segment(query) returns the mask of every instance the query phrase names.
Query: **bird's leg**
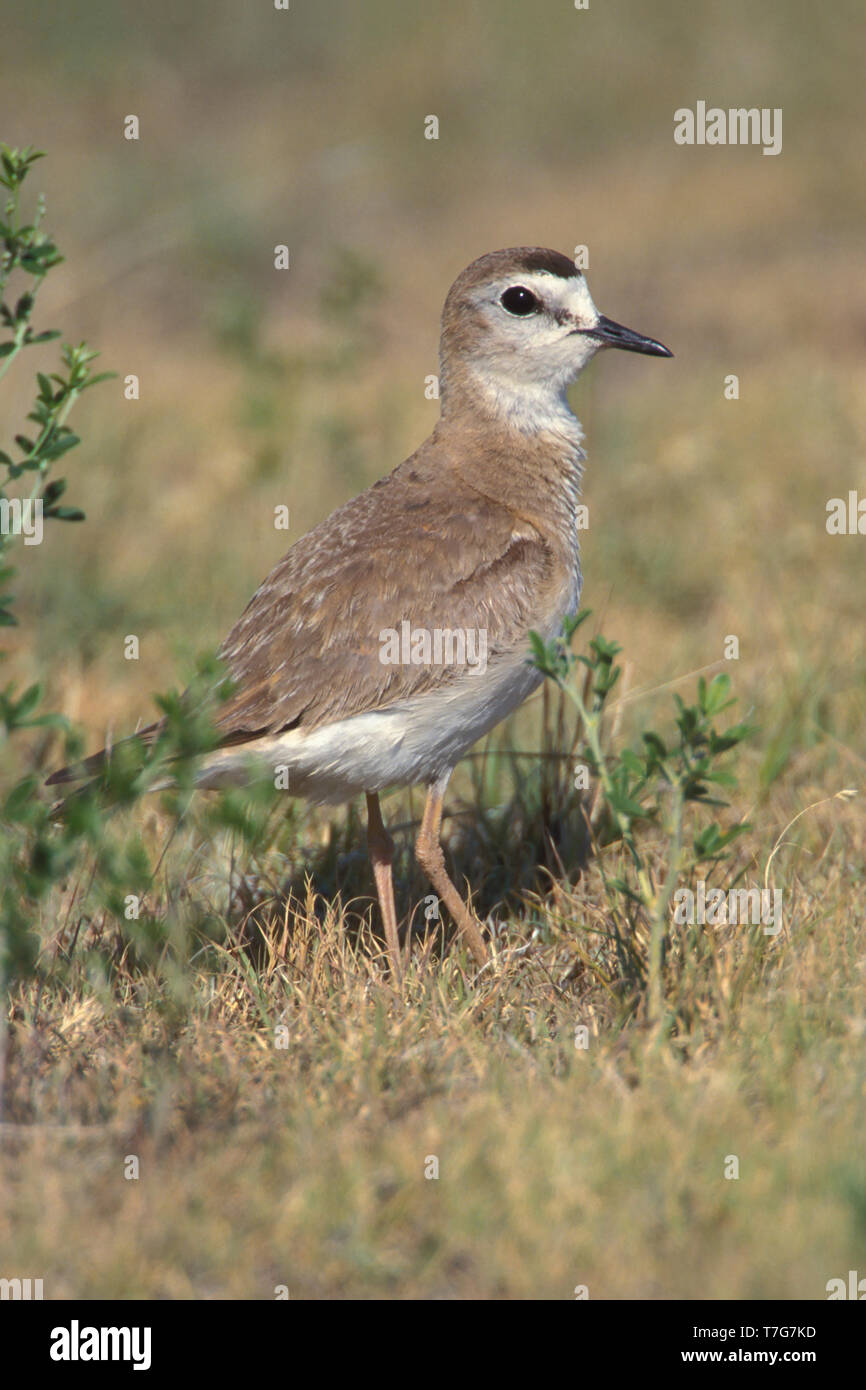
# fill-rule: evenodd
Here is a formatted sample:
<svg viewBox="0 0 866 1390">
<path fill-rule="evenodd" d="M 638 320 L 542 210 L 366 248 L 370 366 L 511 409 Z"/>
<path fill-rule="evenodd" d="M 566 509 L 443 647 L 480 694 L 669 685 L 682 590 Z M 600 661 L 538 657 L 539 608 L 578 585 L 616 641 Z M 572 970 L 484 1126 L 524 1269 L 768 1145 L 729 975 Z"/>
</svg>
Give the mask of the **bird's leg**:
<svg viewBox="0 0 866 1390">
<path fill-rule="evenodd" d="M 429 787 L 421 825 L 415 848 L 416 857 L 440 899 L 444 902 L 466 940 L 473 957 L 480 966 L 487 962 L 488 954 L 478 922 L 460 895 L 447 874 L 440 836 L 444 792 L 447 777 Z"/>
<path fill-rule="evenodd" d="M 386 941 L 392 970 L 397 983 L 401 982 L 403 975 L 403 965 L 398 934 L 391 865 L 394 853 L 394 843 L 383 822 L 377 793 L 366 793 L 368 816 L 368 846 L 385 933 Z"/>
</svg>

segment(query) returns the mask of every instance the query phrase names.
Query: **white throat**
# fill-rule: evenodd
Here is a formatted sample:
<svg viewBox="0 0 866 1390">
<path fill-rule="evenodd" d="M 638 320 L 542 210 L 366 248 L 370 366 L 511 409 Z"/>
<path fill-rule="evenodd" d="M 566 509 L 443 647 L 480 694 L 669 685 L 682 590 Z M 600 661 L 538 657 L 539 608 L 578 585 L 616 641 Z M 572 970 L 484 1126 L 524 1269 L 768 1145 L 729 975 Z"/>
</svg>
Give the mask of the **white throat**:
<svg viewBox="0 0 866 1390">
<path fill-rule="evenodd" d="M 463 367 L 472 387 L 499 425 L 528 436 L 553 435 L 567 450 L 581 457 L 582 430 L 569 405 L 565 392 L 599 348 L 590 337 L 575 336 L 575 327 L 592 327 L 600 317 L 582 275 L 563 278 L 542 271 L 501 276 L 478 288 L 476 303 L 482 329 L 477 330 L 470 349 L 463 352 Z M 501 302 L 502 293 L 517 280 L 544 305 L 544 313 L 527 317 L 510 316 Z"/>
<path fill-rule="evenodd" d="M 539 435 L 551 437 L 551 442 L 560 444 L 579 461 L 584 457 L 582 448 L 583 432 L 580 422 L 571 410 L 566 394 L 566 388 L 534 381 L 515 382 L 505 376 L 474 369 L 470 373 L 470 378 L 498 424 L 527 436 Z"/>
</svg>

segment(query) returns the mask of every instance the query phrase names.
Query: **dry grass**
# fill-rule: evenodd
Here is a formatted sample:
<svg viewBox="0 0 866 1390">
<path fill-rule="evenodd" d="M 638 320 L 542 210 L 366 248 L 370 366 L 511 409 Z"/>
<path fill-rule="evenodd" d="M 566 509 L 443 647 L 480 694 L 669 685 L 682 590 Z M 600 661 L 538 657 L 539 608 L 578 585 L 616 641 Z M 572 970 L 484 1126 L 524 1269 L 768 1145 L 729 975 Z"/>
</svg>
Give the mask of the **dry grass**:
<svg viewBox="0 0 866 1390">
<path fill-rule="evenodd" d="M 47 679 L 51 698 L 97 739 L 149 715 L 148 695 L 186 677 L 194 651 L 217 642 L 286 541 L 271 525 L 275 504 L 291 506 L 292 539 L 415 447 L 435 420 L 422 380 L 435 366 L 435 316 L 452 275 L 481 250 L 522 242 L 591 247 L 590 282 L 602 310 L 672 344 L 674 363 L 602 359 L 574 392 L 589 442 L 584 599 L 629 663 L 617 746 L 664 719 L 670 681 L 685 695 L 736 633 L 738 710 L 758 726 L 728 818 L 752 823 L 735 863 L 756 884 L 787 825 L 772 871 L 785 896 L 785 931 L 774 941 L 723 931 L 670 966 L 689 1019 L 667 1043 L 631 1017 L 603 982 L 609 907 L 596 860 L 577 884 L 568 815 L 554 819 L 560 873 L 540 815 L 538 771 L 497 751 L 540 749 L 545 723 L 536 699 L 456 778 L 448 831 L 453 863 L 503 930 L 500 968 L 475 981 L 460 953 L 417 941 L 402 997 L 390 988 L 374 933 L 357 807 L 331 821 L 300 806 L 251 869 L 265 886 L 293 885 L 293 907 L 260 912 L 254 957 L 237 943 L 243 915 L 229 895 L 229 846 L 207 842 L 196 818 L 172 845 L 153 895 L 166 937 L 151 955 L 86 900 L 87 865 L 43 911 L 43 977 L 16 987 L 11 1004 L 0 1170 L 0 1275 L 44 1276 L 46 1297 L 267 1297 L 282 1283 L 297 1297 L 567 1297 L 582 1283 L 597 1297 L 822 1297 L 826 1281 L 864 1263 L 865 818 L 859 802 L 826 799 L 863 783 L 866 673 L 862 639 L 863 538 L 826 535 L 825 501 L 866 485 L 858 157 L 857 11 L 728 5 L 718 15 L 630 3 L 546 16 L 520 3 L 407 7 L 379 1 L 291 12 L 294 39 L 280 47 L 264 11 L 239 26 L 233 5 L 91 7 L 42 31 L 26 10 L 10 22 L 0 137 L 49 149 L 39 176 L 68 264 L 45 294 L 45 320 L 103 348 L 106 366 L 142 376 L 142 399 L 132 407 L 111 384 L 92 393 L 77 418 L 85 449 L 70 469 L 70 495 L 89 515 L 28 558 L 9 677 Z M 698 98 L 785 108 L 785 151 L 676 149 L 672 111 Z M 383 288 L 342 318 L 322 313 L 319 293 L 342 271 L 341 246 L 359 254 Z M 407 850 L 418 801 L 400 793 L 387 807 L 399 833 L 404 914 L 425 897 Z M 54 756 L 43 742 L 5 757 L 3 778 Z M 154 853 L 167 835 L 158 809 L 143 806 L 137 821 Z M 119 136 L 124 112 L 140 112 L 145 138 L 132 149 Z M 86 100 L 69 75 L 75 53 L 94 62 Z M 293 271 L 274 285 L 272 246 L 291 244 Z M 0 425 L 7 438 L 21 399 L 4 392 Z M 438 146 L 420 138 L 428 111 L 443 119 Z M 141 662 L 122 661 L 122 637 L 141 636 Z M 727 373 L 740 375 L 740 401 L 723 399 Z M 740 1179 L 724 1179 L 725 1156 L 739 1156 Z M 124 1179 L 124 1156 L 138 1156 L 139 1180 Z"/>
<path fill-rule="evenodd" d="M 17 1267 L 45 1271 L 51 1297 L 270 1297 L 281 1283 L 296 1297 L 569 1297 L 578 1283 L 597 1297 L 820 1297 L 827 1279 L 856 1265 L 866 1226 L 866 1168 L 858 1138 L 864 1118 L 862 925 L 850 915 L 846 838 L 838 829 L 807 885 L 791 878 L 795 907 L 786 935 L 770 945 L 726 1025 L 720 1022 L 745 945 L 732 934 L 717 943 L 718 984 L 698 1006 L 694 1029 L 673 1050 L 639 1027 L 611 1030 L 616 1008 L 574 951 L 596 947 L 594 906 L 603 895 L 597 870 L 575 892 L 559 888 L 544 913 L 542 940 L 516 959 L 501 945 L 500 966 L 475 982 L 461 956 L 416 948 L 402 998 L 387 985 L 378 943 L 313 898 L 271 922 L 268 953 L 255 970 L 239 948 L 214 948 L 182 973 L 163 968 L 160 980 L 122 964 L 103 989 L 86 978 L 87 939 L 78 938 L 64 988 L 23 990 L 16 1003 L 7 1111 L 21 1118 L 3 1143 L 0 1231 Z M 525 939 L 528 924 L 516 917 L 507 927 L 514 944 Z M 723 1176 L 729 1154 L 739 1157 L 739 1181 Z M 141 1164 L 137 1182 L 123 1178 L 129 1154 Z M 588 1049 L 574 1046 L 578 1023 L 591 1031 Z M 432 1156 L 438 1160 L 439 1179 L 424 1178 Z"/>
</svg>

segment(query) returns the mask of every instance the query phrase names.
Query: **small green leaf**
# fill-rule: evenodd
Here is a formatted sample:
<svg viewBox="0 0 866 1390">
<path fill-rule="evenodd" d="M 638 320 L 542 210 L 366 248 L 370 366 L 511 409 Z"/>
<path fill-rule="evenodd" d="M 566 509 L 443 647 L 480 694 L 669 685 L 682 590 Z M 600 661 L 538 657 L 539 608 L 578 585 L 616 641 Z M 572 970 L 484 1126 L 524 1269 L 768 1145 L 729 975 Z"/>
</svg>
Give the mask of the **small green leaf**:
<svg viewBox="0 0 866 1390">
<path fill-rule="evenodd" d="M 54 460 L 66 452 L 80 443 L 80 438 L 72 433 L 61 438 L 56 438 L 41 450 L 41 455 L 43 459 Z"/>
<path fill-rule="evenodd" d="M 626 748 L 621 755 L 621 761 L 623 766 L 636 777 L 642 777 L 644 770 L 641 760 L 633 750 Z"/>
<path fill-rule="evenodd" d="M 66 489 L 68 482 L 64 479 L 54 479 L 48 483 L 43 492 L 41 500 L 46 507 L 53 505 L 62 496 Z"/>
<path fill-rule="evenodd" d="M 699 705 L 702 711 L 710 717 L 721 712 L 729 702 L 731 681 L 728 673 L 719 673 L 713 678 L 708 687 L 703 677 L 699 681 L 698 689 Z"/>
<path fill-rule="evenodd" d="M 66 507 L 57 507 L 47 510 L 44 514 L 46 518 L 52 518 L 67 521 L 82 521 L 86 520 L 86 516 L 84 512 L 78 508 Z"/>
<path fill-rule="evenodd" d="M 26 690 L 14 708 L 15 718 L 19 720 L 24 718 L 33 711 L 42 697 L 42 687 L 36 682 Z"/>
<path fill-rule="evenodd" d="M 32 803 L 37 787 L 37 782 L 35 778 L 31 777 L 23 780 L 14 787 L 6 799 L 3 809 L 3 819 L 7 822 L 21 820 Z"/>
</svg>

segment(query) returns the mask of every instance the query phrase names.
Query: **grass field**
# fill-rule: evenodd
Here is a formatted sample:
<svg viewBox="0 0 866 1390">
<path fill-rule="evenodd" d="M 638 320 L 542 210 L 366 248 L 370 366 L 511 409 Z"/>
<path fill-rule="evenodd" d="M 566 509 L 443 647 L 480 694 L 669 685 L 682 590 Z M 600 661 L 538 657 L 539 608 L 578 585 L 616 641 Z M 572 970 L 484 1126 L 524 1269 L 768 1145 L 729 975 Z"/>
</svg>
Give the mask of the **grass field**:
<svg viewBox="0 0 866 1390">
<path fill-rule="evenodd" d="M 437 318 L 448 284 L 474 256 L 503 245 L 589 246 L 588 281 L 601 311 L 672 346 L 673 363 L 605 354 L 571 393 L 587 435 L 583 567 L 591 630 L 621 642 L 623 674 L 604 731 L 611 756 L 672 725 L 674 692 L 691 702 L 699 673 L 727 672 L 752 737 L 728 758 L 739 777 L 721 824 L 747 824 L 713 881 L 781 890 L 784 924 L 776 937 L 727 925 L 669 938 L 662 1017 L 648 1010 L 645 983 L 618 978 L 612 938 L 631 924 L 644 962 L 643 925 L 606 885 L 628 858 L 610 826 L 580 874 L 583 818 L 571 784 L 572 723 L 550 685 L 457 770 L 444 823 L 450 864 L 496 929 L 496 965 L 477 977 L 459 948 L 421 933 L 426 889 L 409 852 L 422 796 L 396 791 L 384 804 L 399 845 L 398 909 L 419 927 L 403 992 L 388 979 L 366 862 L 362 808 L 268 814 L 252 854 L 196 801 L 180 827 L 156 796 L 111 821 L 114 835 L 137 835 L 154 871 L 142 933 L 105 908 L 90 855 L 32 913 L 41 948 L 36 973 L 9 983 L 0 1141 L 0 1277 L 43 1277 L 46 1298 L 270 1298 L 284 1285 L 293 1298 L 575 1298 L 825 1298 L 826 1281 L 866 1267 L 866 822 L 861 793 L 866 755 L 865 537 L 827 534 L 827 501 L 866 489 L 860 6 L 845 0 L 827 13 L 786 0 L 762 7 L 543 3 L 295 5 L 286 13 L 219 3 L 90 4 L 73 15 L 37 0 L 5 17 L 0 139 L 48 150 L 32 176 L 67 262 L 47 280 L 39 315 L 119 374 L 76 406 L 69 497 L 88 514 L 19 557 L 18 628 L 8 630 L 5 680 L 46 682 L 46 704 L 81 725 L 90 748 L 152 716 L 152 694 L 189 679 L 197 652 L 215 647 L 286 543 L 273 508 L 290 507 L 290 541 L 409 454 L 436 422 L 423 380 L 436 369 Z M 675 146 L 673 111 L 696 103 L 783 109 L 784 149 Z M 60 740 L 44 732 L 10 739 L 0 751 L 3 786 L 62 759 Z M 51 371 L 53 344 L 0 381 L 0 448 L 20 428 L 34 367 Z M 656 886 L 672 861 L 663 813 L 639 829 L 641 855 Z M 291 270 L 273 271 L 275 244 L 291 247 Z M 140 116 L 140 141 L 122 139 L 126 114 Z M 123 399 L 126 374 L 139 375 L 140 400 Z M 123 660 L 126 635 L 140 637 L 140 660 Z M 427 114 L 440 116 L 440 140 L 423 139 Z"/>
</svg>

